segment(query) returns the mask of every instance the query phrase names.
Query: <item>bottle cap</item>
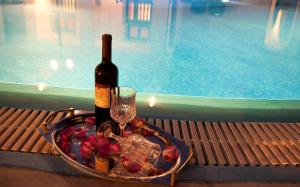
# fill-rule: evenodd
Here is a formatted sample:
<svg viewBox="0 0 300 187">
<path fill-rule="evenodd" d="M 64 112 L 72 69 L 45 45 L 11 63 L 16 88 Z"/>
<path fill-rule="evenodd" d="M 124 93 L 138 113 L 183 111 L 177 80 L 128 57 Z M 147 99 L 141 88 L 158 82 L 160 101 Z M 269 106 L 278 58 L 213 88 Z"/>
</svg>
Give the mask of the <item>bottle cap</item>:
<svg viewBox="0 0 300 187">
<path fill-rule="evenodd" d="M 110 34 L 103 34 L 102 36 L 102 40 L 106 40 L 111 41 L 112 39 L 112 35 Z"/>
</svg>

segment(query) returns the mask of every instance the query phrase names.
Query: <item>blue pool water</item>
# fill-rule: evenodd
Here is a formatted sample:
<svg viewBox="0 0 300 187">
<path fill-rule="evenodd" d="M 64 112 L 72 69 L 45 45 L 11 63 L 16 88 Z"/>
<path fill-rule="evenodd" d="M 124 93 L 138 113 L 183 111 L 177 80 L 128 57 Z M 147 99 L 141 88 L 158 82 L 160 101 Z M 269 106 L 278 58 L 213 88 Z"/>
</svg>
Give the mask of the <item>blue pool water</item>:
<svg viewBox="0 0 300 187">
<path fill-rule="evenodd" d="M 1 1 L 0 8 L 0 82 L 9 82 L 34 85 L 44 83 L 50 86 L 72 88 L 93 89 L 94 81 L 94 68 L 101 58 L 101 47 L 100 38 L 103 33 L 111 33 L 113 37 L 113 61 L 119 68 L 119 84 L 134 87 L 140 92 L 195 96 L 242 98 L 291 99 L 300 99 L 300 6 L 296 0 L 285 1 L 263 0 L 265 1 L 191 0 L 81 0 L 52 1 L 47 0 L 25 1 Z"/>
</svg>

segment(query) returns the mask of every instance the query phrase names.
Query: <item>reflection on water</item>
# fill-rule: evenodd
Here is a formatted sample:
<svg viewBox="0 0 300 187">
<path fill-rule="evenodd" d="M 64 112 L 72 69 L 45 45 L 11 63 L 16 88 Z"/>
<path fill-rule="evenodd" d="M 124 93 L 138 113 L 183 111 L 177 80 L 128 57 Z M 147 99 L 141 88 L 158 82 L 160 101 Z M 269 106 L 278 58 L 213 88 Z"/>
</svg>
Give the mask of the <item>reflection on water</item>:
<svg viewBox="0 0 300 187">
<path fill-rule="evenodd" d="M 191 0 L 191 8 L 192 12 L 199 14 L 207 13 L 211 15 L 219 16 L 224 14 L 225 8 L 225 3 L 221 0 Z"/>
<path fill-rule="evenodd" d="M 120 84 L 134 87 L 143 92 L 224 97 L 255 97 L 262 98 L 271 93 L 277 93 L 278 97 L 294 94 L 293 90 L 300 88 L 299 69 L 300 54 L 299 47 L 300 43 L 299 4 L 297 0 L 283 1 L 279 0 L 247 1 L 209 0 L 62 0 L 0 0 L 0 81 L 4 81 L 38 85 L 39 81 L 51 86 L 84 88 L 93 89 L 93 74 L 95 65 L 99 63 L 101 47 L 100 42 L 101 34 L 110 32 L 113 36 L 113 61 L 118 65 L 120 72 Z M 279 62 L 289 62 L 291 69 L 283 71 L 285 67 Z M 283 76 L 289 80 L 280 80 Z M 285 86 L 288 91 L 283 90 Z"/>
<path fill-rule="evenodd" d="M 150 31 L 152 12 L 153 4 L 153 0 L 126 0 L 125 3 L 125 21 L 126 25 L 125 34 L 126 35 L 128 39 L 137 39 L 148 40 L 150 37 Z"/>
<path fill-rule="evenodd" d="M 300 5 L 299 1 L 295 0 L 286 1 L 280 0 L 272 0 L 266 32 L 265 43 L 266 47 L 273 49 L 280 49 L 284 47 L 287 47 L 290 40 L 292 36 L 297 19 L 298 10 Z"/>
</svg>

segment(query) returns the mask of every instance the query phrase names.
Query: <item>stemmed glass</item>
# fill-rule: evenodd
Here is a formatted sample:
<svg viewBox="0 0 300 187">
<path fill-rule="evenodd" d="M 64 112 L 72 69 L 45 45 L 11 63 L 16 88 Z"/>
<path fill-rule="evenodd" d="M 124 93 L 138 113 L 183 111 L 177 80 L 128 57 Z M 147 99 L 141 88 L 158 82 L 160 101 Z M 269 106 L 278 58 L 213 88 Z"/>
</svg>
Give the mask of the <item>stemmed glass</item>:
<svg viewBox="0 0 300 187">
<path fill-rule="evenodd" d="M 136 114 L 136 90 L 132 88 L 128 87 L 124 87 L 120 86 L 122 87 L 116 87 L 111 89 L 111 103 L 110 114 L 113 120 L 114 119 L 117 123 L 118 121 L 121 132 L 122 137 L 127 123 L 131 121 L 135 118 Z"/>
</svg>

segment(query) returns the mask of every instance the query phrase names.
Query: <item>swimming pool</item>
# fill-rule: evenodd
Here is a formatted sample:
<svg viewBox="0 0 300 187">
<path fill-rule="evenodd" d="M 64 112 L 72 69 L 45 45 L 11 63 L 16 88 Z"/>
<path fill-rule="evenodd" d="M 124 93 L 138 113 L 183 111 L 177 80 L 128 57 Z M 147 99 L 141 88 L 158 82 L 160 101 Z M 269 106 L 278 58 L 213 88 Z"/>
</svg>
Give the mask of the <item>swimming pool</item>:
<svg viewBox="0 0 300 187">
<path fill-rule="evenodd" d="M 185 0 L 133 0 L 118 1 L 111 0 L 79 1 L 73 0 L 61 1 L 38 0 L 31 2 L 1 3 L 0 8 L 0 81 L 34 85 L 43 83 L 52 87 L 75 88 L 92 90 L 94 85 L 94 68 L 101 58 L 100 49 L 100 39 L 102 33 L 111 33 L 113 37 L 113 62 L 118 65 L 120 73 L 119 84 L 135 87 L 139 92 L 177 95 L 232 98 L 277 99 L 300 99 L 300 19 L 297 1 L 292 1 L 288 4 L 283 4 L 278 1 L 265 1 L 258 3 L 254 1 Z"/>
<path fill-rule="evenodd" d="M 263 120 L 294 121 L 299 120 L 300 104 L 300 39 L 299 2 L 291 0 L 287 3 L 273 0 L 258 1 L 200 0 L 95 0 L 88 1 L 78 0 L 44 0 L 26 1 L 19 0 L 15 1 L 0 1 L 0 53 L 0 104 L 7 106 L 54 109 L 73 106 L 88 110 L 93 110 L 94 69 L 101 59 L 101 34 L 110 32 L 113 36 L 113 61 L 119 68 L 119 84 L 135 87 L 138 91 L 138 115 L 149 116 L 188 119 L 245 120 Z"/>
</svg>

